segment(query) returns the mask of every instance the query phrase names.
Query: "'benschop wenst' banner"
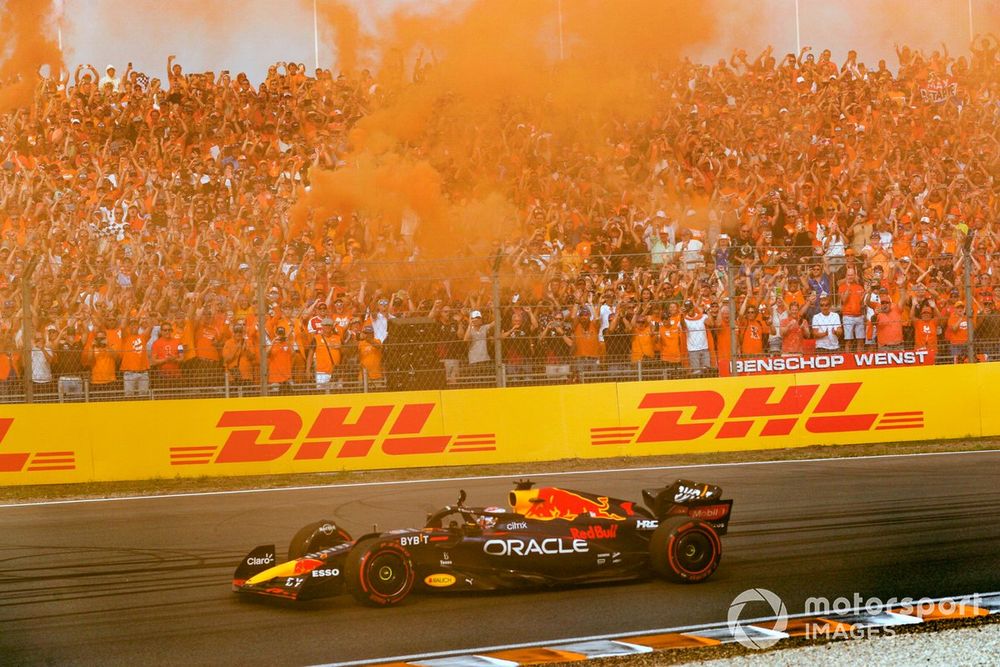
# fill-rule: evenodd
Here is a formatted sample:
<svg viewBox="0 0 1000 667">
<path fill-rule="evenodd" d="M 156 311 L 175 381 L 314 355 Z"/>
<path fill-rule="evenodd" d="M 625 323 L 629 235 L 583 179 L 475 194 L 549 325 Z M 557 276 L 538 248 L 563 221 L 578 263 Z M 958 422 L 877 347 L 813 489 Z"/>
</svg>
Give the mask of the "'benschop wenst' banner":
<svg viewBox="0 0 1000 667">
<path fill-rule="evenodd" d="M 851 370 L 873 368 L 906 367 L 932 365 L 936 362 L 933 351 L 923 350 L 915 351 L 894 351 L 812 354 L 808 355 L 800 354 L 777 357 L 765 357 L 735 360 L 731 360 L 731 369 L 724 364 L 720 365 L 720 375 L 727 376 L 734 374 L 741 375 L 760 375 L 764 374 L 840 370 Z"/>
</svg>

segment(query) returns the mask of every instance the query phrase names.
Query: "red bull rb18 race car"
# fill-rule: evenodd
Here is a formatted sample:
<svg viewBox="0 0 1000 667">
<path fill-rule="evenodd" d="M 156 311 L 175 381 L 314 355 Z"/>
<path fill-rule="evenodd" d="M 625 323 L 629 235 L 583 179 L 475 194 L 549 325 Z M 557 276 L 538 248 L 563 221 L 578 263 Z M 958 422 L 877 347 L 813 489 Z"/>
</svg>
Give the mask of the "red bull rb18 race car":
<svg viewBox="0 0 1000 667">
<path fill-rule="evenodd" d="M 654 575 L 685 584 L 706 580 L 717 569 L 721 556 L 721 536 L 727 532 L 733 500 L 723 500 L 721 487 L 679 479 L 672 485 L 642 491 L 644 505 L 603 495 L 551 487 L 535 488 L 530 481 L 518 482 L 509 495 L 509 507 L 466 507 L 464 490 L 457 502 L 429 515 L 425 527 L 370 533 L 355 539 L 332 521 L 322 520 L 303 527 L 290 542 L 287 562 L 277 562 L 275 545 L 258 546 L 241 561 L 233 575 L 233 590 L 239 594 L 298 600 L 314 599 L 348 592 L 359 602 L 377 607 L 400 604 L 413 591 L 482 591 L 574 585 L 637 579 Z"/>
</svg>

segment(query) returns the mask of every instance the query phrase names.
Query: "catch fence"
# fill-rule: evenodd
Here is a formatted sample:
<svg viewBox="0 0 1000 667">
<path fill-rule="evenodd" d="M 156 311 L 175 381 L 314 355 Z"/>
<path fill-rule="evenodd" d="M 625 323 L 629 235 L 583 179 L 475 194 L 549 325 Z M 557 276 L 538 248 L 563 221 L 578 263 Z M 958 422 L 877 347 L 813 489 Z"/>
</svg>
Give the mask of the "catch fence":
<svg viewBox="0 0 1000 667">
<path fill-rule="evenodd" d="M 657 380 L 744 374 L 817 366 L 834 367 L 968 363 L 996 360 L 1000 354 L 1000 327 L 991 279 L 978 269 L 993 258 L 970 258 L 963 252 L 893 259 L 888 253 L 824 257 L 810 248 L 755 246 L 751 252 L 606 255 L 517 251 L 486 257 L 412 261 L 359 261 L 347 271 L 268 263 L 241 267 L 229 285 L 205 284 L 194 275 L 150 292 L 142 304 L 102 303 L 98 291 L 61 310 L 41 310 L 30 266 L 20 282 L 20 300 L 9 309 L 20 314 L 0 331 L 0 402 L 67 402 L 350 393 L 409 390 Z"/>
</svg>

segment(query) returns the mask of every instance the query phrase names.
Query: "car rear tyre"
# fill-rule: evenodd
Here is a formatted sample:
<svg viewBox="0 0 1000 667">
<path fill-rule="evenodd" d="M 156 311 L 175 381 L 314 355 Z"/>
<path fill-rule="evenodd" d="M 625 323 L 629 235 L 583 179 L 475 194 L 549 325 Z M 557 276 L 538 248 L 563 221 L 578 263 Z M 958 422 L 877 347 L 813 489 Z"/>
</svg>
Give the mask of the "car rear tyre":
<svg viewBox="0 0 1000 667">
<path fill-rule="evenodd" d="M 716 531 L 706 522 L 685 516 L 676 516 L 667 519 L 654 531 L 650 539 L 650 557 L 652 570 L 662 577 L 682 583 L 694 583 L 702 581 L 712 575 L 717 568 L 721 557 L 721 541 Z"/>
<path fill-rule="evenodd" d="M 356 545 L 347 556 L 345 567 L 345 581 L 347 589 L 357 601 L 370 606 L 383 607 L 395 605 L 403 601 L 412 590 L 415 580 L 415 573 L 409 552 L 398 543 L 372 538 Z"/>
<path fill-rule="evenodd" d="M 307 554 L 316 552 L 352 540 L 350 534 L 336 525 L 333 521 L 324 519 L 307 525 L 300 529 L 291 540 L 288 549 L 288 560 L 295 560 Z"/>
</svg>

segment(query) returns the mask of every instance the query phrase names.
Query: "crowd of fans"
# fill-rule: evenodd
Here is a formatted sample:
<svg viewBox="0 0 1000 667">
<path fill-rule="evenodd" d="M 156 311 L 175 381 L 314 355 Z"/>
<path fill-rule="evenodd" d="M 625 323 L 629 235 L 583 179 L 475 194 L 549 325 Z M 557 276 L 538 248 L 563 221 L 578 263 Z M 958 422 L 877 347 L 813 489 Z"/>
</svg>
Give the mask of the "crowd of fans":
<svg viewBox="0 0 1000 667">
<path fill-rule="evenodd" d="M 338 169 L 354 124 L 391 102 L 396 89 L 366 72 L 342 75 L 279 62 L 256 87 L 242 73 L 186 73 L 171 57 L 166 82 L 131 69 L 81 67 L 64 77 L 40 80 L 32 107 L 0 115 L 0 390 L 18 392 L 22 365 L 29 365 L 35 387 L 72 395 L 84 385 L 144 395 L 151 385 L 256 384 L 264 350 L 269 384 L 280 389 L 304 384 L 328 389 L 381 379 L 390 319 L 419 315 L 436 321 L 429 344 L 451 383 L 470 373 L 492 373 L 497 335 L 508 377 L 578 378 L 592 370 L 627 370 L 639 362 L 666 372 L 706 373 L 735 355 L 789 354 L 847 349 L 928 349 L 949 360 L 967 360 L 970 331 L 982 356 L 998 353 L 1000 286 L 1000 53 L 995 35 L 975 39 L 967 55 L 897 48 L 898 64 L 867 67 L 851 52 L 839 66 L 827 51 L 774 56 L 770 47 L 754 59 L 741 50 L 711 66 L 680 62 L 656 72 L 655 114 L 645 122 L 606 122 L 600 151 L 552 141 L 553 133 L 512 110 L 510 122 L 468 155 L 521 212 L 516 234 L 476 267 L 501 281 L 500 303 L 494 303 L 491 284 L 413 270 L 414 242 L 407 229 L 356 210 L 306 230 L 290 224 L 289 211 L 313 168 Z M 469 167 L 433 150 L 442 133 L 431 123 L 410 146 L 433 162 L 447 191 L 461 193 Z M 33 340 L 22 340 L 22 298 L 29 293 Z M 429 67 L 423 66 L 400 87 L 421 86 Z M 265 313 L 258 313 L 256 287 L 264 284 Z M 378 268 L 409 262 L 407 272 Z"/>
</svg>

